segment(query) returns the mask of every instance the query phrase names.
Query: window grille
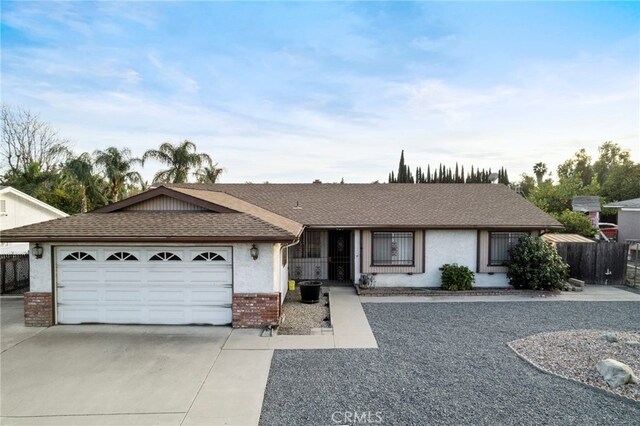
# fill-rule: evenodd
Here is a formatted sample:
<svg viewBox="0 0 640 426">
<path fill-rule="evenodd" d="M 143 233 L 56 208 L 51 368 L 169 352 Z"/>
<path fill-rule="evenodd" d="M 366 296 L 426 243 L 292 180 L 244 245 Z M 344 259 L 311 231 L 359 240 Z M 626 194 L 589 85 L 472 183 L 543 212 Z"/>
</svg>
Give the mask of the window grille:
<svg viewBox="0 0 640 426">
<path fill-rule="evenodd" d="M 507 266 L 510 261 L 510 256 L 509 252 L 518 242 L 521 237 L 528 235 L 527 233 L 523 232 L 490 232 L 489 263 L 490 266 Z"/>
<path fill-rule="evenodd" d="M 377 266 L 410 266 L 414 264 L 414 232 L 373 232 L 372 243 L 372 248 L 373 252 L 372 259 L 372 265 Z"/>
</svg>

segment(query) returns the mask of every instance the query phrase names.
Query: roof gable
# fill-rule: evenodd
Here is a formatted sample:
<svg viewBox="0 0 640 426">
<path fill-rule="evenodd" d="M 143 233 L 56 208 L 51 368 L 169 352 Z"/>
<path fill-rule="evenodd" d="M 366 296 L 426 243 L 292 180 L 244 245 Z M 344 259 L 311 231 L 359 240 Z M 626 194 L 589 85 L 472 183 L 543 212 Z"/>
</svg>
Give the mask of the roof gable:
<svg viewBox="0 0 640 426">
<path fill-rule="evenodd" d="M 110 213 L 123 210 L 171 211 L 188 211 L 203 210 L 218 213 L 233 213 L 237 211 L 202 199 L 164 186 L 160 186 L 149 190 L 93 211 L 93 213 Z"/>
</svg>

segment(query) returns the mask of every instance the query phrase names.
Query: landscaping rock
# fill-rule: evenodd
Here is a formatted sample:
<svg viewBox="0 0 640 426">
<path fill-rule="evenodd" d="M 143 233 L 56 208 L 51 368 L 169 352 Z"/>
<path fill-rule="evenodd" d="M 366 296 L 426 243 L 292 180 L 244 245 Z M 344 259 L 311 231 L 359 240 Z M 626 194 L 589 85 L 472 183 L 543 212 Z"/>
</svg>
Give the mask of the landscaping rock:
<svg viewBox="0 0 640 426">
<path fill-rule="evenodd" d="M 577 292 L 582 292 L 583 290 L 583 288 L 582 287 L 574 286 L 572 289 L 572 291 Z"/>
<path fill-rule="evenodd" d="M 627 345 L 631 347 L 638 348 L 640 348 L 640 341 L 630 340 L 631 341 L 627 341 L 626 344 Z"/>
<path fill-rule="evenodd" d="M 584 287 L 585 286 L 585 282 L 581 280 L 573 278 L 569 278 L 568 281 L 568 283 L 574 286 L 580 287 Z"/>
<path fill-rule="evenodd" d="M 615 334 L 611 333 L 603 335 L 603 339 L 610 343 L 613 343 L 618 342 L 618 338 Z"/>
<path fill-rule="evenodd" d="M 609 386 L 614 387 L 625 385 L 631 383 L 640 383 L 640 379 L 634 375 L 633 370 L 628 365 L 613 359 L 606 359 L 599 362 L 596 367 L 598 371 Z"/>
</svg>

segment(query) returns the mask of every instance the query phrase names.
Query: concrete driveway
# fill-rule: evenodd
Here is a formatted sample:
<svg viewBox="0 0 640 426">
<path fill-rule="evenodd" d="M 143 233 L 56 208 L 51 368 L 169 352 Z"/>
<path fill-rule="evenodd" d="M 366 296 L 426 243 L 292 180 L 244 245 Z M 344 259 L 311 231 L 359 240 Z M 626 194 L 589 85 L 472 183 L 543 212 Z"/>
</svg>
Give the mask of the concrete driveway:
<svg viewBox="0 0 640 426">
<path fill-rule="evenodd" d="M 0 412 L 2 425 L 45 424 L 64 424 L 135 425 L 223 424 L 235 416 L 236 424 L 247 421 L 256 423 L 273 351 L 256 351 L 247 354 L 242 351 L 220 351 L 231 331 L 231 327 L 193 326 L 126 326 L 104 325 L 60 326 L 40 329 L 22 327 L 22 299 L 1 299 L 2 309 L 0 372 Z M 229 403 L 244 396 L 236 386 L 257 388 L 260 397 L 255 410 L 245 409 L 241 413 L 229 411 Z M 243 377 L 239 363 L 248 364 Z M 265 382 L 260 389 L 260 379 Z"/>
</svg>

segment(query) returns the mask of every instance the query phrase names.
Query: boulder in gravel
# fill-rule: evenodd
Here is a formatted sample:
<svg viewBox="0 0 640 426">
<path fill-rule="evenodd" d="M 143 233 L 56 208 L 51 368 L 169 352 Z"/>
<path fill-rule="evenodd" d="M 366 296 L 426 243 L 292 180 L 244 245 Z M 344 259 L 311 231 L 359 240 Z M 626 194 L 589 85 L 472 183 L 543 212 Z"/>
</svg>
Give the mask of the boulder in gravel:
<svg viewBox="0 0 640 426">
<path fill-rule="evenodd" d="M 607 359 L 599 361 L 596 367 L 598 371 L 609 386 L 614 387 L 625 385 L 631 383 L 640 383 L 640 379 L 636 376 L 635 376 L 633 371 L 628 365 L 613 359 Z"/>
<path fill-rule="evenodd" d="M 636 348 L 640 348 L 640 341 L 632 340 L 628 341 L 626 343 L 627 347 L 628 346 Z"/>
<path fill-rule="evenodd" d="M 582 280 L 577 279 L 573 278 L 569 278 L 568 281 L 568 283 L 574 286 L 579 287 L 583 287 L 585 286 L 585 282 Z"/>
<path fill-rule="evenodd" d="M 613 343 L 618 342 L 618 338 L 615 334 L 611 333 L 610 333 L 603 335 L 603 339 L 610 343 Z"/>
</svg>

